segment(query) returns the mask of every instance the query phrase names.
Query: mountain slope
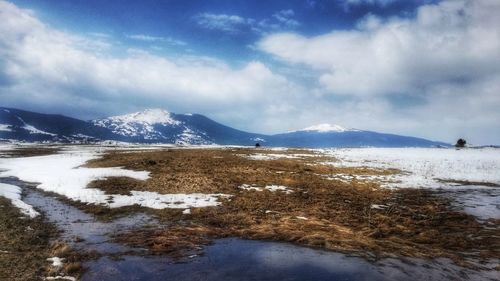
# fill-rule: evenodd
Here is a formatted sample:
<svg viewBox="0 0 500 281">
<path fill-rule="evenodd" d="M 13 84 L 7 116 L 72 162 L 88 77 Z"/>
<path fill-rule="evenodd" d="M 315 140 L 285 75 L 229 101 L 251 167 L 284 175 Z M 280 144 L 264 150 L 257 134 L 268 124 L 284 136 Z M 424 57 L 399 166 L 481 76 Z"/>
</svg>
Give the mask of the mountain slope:
<svg viewBox="0 0 500 281">
<path fill-rule="evenodd" d="M 37 113 L 16 109 L 0 107 L 0 139 L 10 139 L 26 141 L 44 141 L 71 142 L 87 140 L 104 139 L 118 139 L 119 137 L 110 132 L 108 129 L 96 127 L 88 122 L 73 118 L 60 115 L 45 114 Z"/>
<path fill-rule="evenodd" d="M 198 144 L 223 144 L 252 145 L 255 143 L 255 139 L 268 137 L 263 135 L 250 133 L 234 129 L 216 122 L 202 115 L 196 114 L 177 114 L 159 109 L 147 109 L 143 111 L 124 115 L 110 117 L 91 121 L 96 126 L 106 128 L 132 142 L 153 143 Z"/>
<path fill-rule="evenodd" d="M 299 131 L 275 135 L 269 140 L 269 145 L 274 146 L 280 146 L 284 144 L 293 147 L 313 147 L 317 148 L 326 147 L 365 147 L 369 146 L 376 147 L 419 147 L 450 146 L 447 143 L 432 141 L 420 138 L 373 132 L 372 131 L 352 130 L 347 130 L 338 132 L 334 131 L 323 132 L 319 131 Z"/>
<path fill-rule="evenodd" d="M 148 109 L 139 112 L 89 121 L 84 121 L 60 115 L 44 114 L 9 108 L 0 108 L 0 140 L 9 140 L 39 142 L 83 142 L 103 140 L 111 140 L 138 143 L 200 144 L 241 145 L 250 146 L 258 142 L 264 146 L 307 147 L 315 148 L 324 147 L 361 147 L 365 146 L 388 147 L 416 147 L 449 146 L 448 144 L 419 138 L 345 128 L 338 125 L 322 124 L 310 127 L 297 131 L 274 135 L 267 135 L 251 133 L 235 129 L 216 122 L 202 115 L 196 114 L 177 114 L 159 109 Z"/>
</svg>

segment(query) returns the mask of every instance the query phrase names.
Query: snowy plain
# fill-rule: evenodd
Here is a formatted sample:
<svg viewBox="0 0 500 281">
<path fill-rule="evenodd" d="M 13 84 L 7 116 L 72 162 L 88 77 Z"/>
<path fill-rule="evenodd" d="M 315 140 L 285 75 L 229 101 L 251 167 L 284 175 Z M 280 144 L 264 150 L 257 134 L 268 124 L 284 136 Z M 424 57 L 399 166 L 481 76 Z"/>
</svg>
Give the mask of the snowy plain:
<svg viewBox="0 0 500 281">
<path fill-rule="evenodd" d="M 452 181 L 466 181 L 478 183 L 491 183 L 500 185 L 500 149 L 491 148 L 471 149 L 410 148 L 358 148 L 354 149 L 332 149 L 318 150 L 318 152 L 335 157 L 338 161 L 325 163 L 341 167 L 365 167 L 377 169 L 387 169 L 391 168 L 401 170 L 401 174 L 388 177 L 385 186 L 389 187 L 442 188 L 458 185 Z"/>
<path fill-rule="evenodd" d="M 363 148 L 341 149 L 313 149 L 314 154 L 292 154 L 278 153 L 286 148 L 273 148 L 271 154 L 259 153 L 242 156 L 254 160 L 272 160 L 282 158 L 303 158 L 326 155 L 334 157 L 337 161 L 326 162 L 322 163 L 340 167 L 366 167 L 374 169 L 398 169 L 400 173 L 385 176 L 338 174 L 327 175 L 331 179 L 345 181 L 361 180 L 378 182 L 385 188 L 433 188 L 444 189 L 456 192 L 461 191 L 460 198 L 465 211 L 477 215 L 478 212 L 494 218 L 500 218 L 500 205 L 497 194 L 499 189 L 490 185 L 500 185 L 500 149 L 491 148 L 473 149 L 407 148 Z M 0 158 L 0 177 L 16 177 L 23 181 L 39 183 L 38 188 L 59 194 L 73 200 L 91 204 L 99 204 L 113 208 L 137 204 L 144 207 L 160 209 L 165 208 L 188 209 L 194 207 L 206 207 L 217 206 L 220 198 L 230 196 L 223 194 L 159 194 L 154 192 L 132 191 L 130 195 L 106 194 L 100 189 L 86 188 L 91 181 L 113 177 L 128 177 L 140 180 L 147 180 L 150 176 L 148 171 L 131 171 L 119 167 L 109 168 L 90 168 L 82 167 L 87 161 L 98 158 L 107 150 L 117 150 L 134 151 L 160 149 L 173 145 L 163 146 L 149 145 L 143 146 L 125 145 L 112 147 L 92 146 L 62 146 L 62 152 L 54 155 L 16 158 Z M 183 149 L 215 148 L 230 149 L 234 147 L 214 146 L 187 146 Z M 239 189 L 271 190 L 271 188 L 245 185 Z M 0 150 L 14 149 L 19 146 L 11 144 L 2 144 Z M 487 190 L 486 193 L 477 189 Z M 470 208 L 471 204 L 477 206 Z M 466 186 L 463 182 L 469 182 Z"/>
<path fill-rule="evenodd" d="M 150 172 L 144 171 L 135 171 L 123 169 L 119 167 L 107 168 L 93 168 L 81 167 L 88 161 L 98 158 L 101 154 L 98 147 L 68 147 L 60 153 L 44 156 L 13 158 L 0 158 L 0 177 L 15 177 L 26 182 L 38 183 L 37 188 L 62 195 L 72 200 L 92 204 L 107 206 L 113 208 L 136 205 L 155 209 L 172 208 L 185 209 L 195 207 L 209 207 L 219 205 L 219 198 L 229 196 L 224 194 L 204 194 L 200 193 L 184 194 L 160 194 L 155 192 L 131 191 L 131 195 L 107 194 L 102 190 L 86 187 L 89 183 L 95 180 L 101 180 L 110 177 L 128 177 L 139 180 L 147 180 Z"/>
<path fill-rule="evenodd" d="M 500 219 L 500 149 L 492 148 L 445 149 L 435 148 L 357 148 L 355 149 L 336 149 L 318 150 L 318 153 L 334 156 L 338 161 L 323 163 L 339 167 L 365 167 L 375 169 L 396 169 L 402 171 L 398 174 L 377 176 L 369 175 L 351 175 L 343 174 L 329 175 L 329 179 L 349 182 L 354 180 L 373 181 L 378 183 L 387 188 L 424 188 L 439 189 L 446 197 L 451 198 L 455 207 L 479 219 Z"/>
</svg>

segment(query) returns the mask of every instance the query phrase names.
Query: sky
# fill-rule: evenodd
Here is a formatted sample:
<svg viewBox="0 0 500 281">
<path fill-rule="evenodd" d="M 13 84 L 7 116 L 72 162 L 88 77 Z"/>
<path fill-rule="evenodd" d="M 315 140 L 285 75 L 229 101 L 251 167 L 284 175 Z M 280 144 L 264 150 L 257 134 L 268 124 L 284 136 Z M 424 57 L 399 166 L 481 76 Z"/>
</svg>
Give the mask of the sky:
<svg viewBox="0 0 500 281">
<path fill-rule="evenodd" d="M 473 144 L 500 144 L 500 11 L 500 0 L 324 0 L 277 0 L 273 1 L 213 0 L 152 0 L 134 1 L 112 0 L 18 0 L 0 1 L 0 105 L 46 113 L 58 113 L 86 120 L 133 112 L 148 108 L 160 108 L 177 113 L 200 113 L 226 125 L 247 131 L 270 134 L 295 130 L 321 123 L 339 124 L 346 127 L 415 136 L 452 143 L 461 137 Z"/>
</svg>

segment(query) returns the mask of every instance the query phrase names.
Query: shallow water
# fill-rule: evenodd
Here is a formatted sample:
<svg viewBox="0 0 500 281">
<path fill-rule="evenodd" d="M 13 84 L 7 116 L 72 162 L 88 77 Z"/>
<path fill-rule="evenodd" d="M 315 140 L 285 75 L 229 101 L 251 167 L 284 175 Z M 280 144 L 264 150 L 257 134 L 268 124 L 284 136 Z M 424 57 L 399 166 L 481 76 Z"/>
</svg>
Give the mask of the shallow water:
<svg viewBox="0 0 500 281">
<path fill-rule="evenodd" d="M 57 225 L 58 229 L 62 230 L 61 239 L 70 244 L 74 249 L 94 250 L 104 254 L 119 253 L 142 250 L 140 249 L 134 249 L 115 243 L 110 242 L 109 234 L 124 230 L 143 227 L 147 225 L 156 223 L 156 220 L 144 214 L 138 214 L 121 218 L 110 222 L 105 222 L 97 221 L 93 215 L 86 213 L 55 198 L 33 188 L 33 185 L 25 183 L 14 178 L 0 178 L 0 182 L 16 185 L 22 187 L 24 196 L 23 201 L 40 211 L 46 216 L 49 221 Z"/>
<path fill-rule="evenodd" d="M 500 187 L 470 186 L 455 186 L 457 187 L 452 187 L 442 190 L 442 195 L 453 199 L 452 203 L 455 208 L 473 216 L 480 220 L 496 219 L 500 219 Z"/>
<path fill-rule="evenodd" d="M 282 243 L 233 239 L 219 239 L 213 245 L 206 247 L 204 256 L 193 258 L 190 262 L 178 263 L 173 263 L 171 259 L 164 257 L 149 257 L 125 256 L 118 260 L 105 257 L 95 261 L 88 262 L 89 270 L 84 276 L 82 280 L 110 280 L 114 279 L 125 280 L 234 280 L 244 281 L 251 280 L 365 280 L 494 280 L 495 272 L 474 272 L 456 267 L 445 260 L 424 261 L 415 259 L 409 260 L 384 259 L 376 263 L 372 263 L 357 257 L 350 257 L 344 254 L 318 250 Z"/>
<path fill-rule="evenodd" d="M 25 183 L 13 178 L 0 178 L 0 182 L 21 186 L 24 194 L 23 200 L 45 214 L 49 220 L 57 225 L 63 232 L 61 238 L 71 244 L 75 249 L 94 250 L 104 255 L 100 258 L 83 264 L 88 269 L 82 280 L 269 280 L 441 280 L 496 280 L 499 271 L 474 271 L 458 267 L 443 259 L 428 260 L 410 259 L 383 259 L 374 263 L 361 258 L 333 252 L 296 246 L 291 244 L 261 241 L 252 241 L 236 239 L 221 239 L 206 247 L 202 256 L 192 256 L 181 261 L 159 256 L 143 256 L 147 253 L 142 249 L 130 248 L 110 241 L 110 234 L 129 229 L 138 228 L 158 222 L 145 214 L 138 214 L 108 222 L 97 221 L 93 216 L 35 189 L 34 185 Z M 82 238 L 75 241 L 75 237 Z"/>
</svg>

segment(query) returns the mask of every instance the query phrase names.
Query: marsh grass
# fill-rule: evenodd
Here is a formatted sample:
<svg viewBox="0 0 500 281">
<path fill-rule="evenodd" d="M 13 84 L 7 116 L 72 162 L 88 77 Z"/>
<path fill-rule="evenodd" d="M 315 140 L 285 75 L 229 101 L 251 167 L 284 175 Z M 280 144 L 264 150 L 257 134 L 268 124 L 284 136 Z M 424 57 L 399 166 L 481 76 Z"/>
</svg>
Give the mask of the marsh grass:
<svg viewBox="0 0 500 281">
<path fill-rule="evenodd" d="M 478 221 L 472 216 L 452 210 L 449 200 L 430 190 L 422 189 L 384 189 L 374 181 L 353 180 L 349 182 L 327 179 L 326 176 L 338 174 L 359 175 L 387 175 L 398 174 L 398 170 L 385 170 L 365 168 L 344 168 L 321 164 L 326 161 L 337 161 L 332 158 L 314 154 L 308 150 L 281 151 L 261 149 L 169 149 L 168 150 L 132 153 L 113 152 L 88 163 L 88 167 L 112 167 L 119 166 L 134 170 L 146 170 L 151 172 L 151 178 L 143 182 L 121 177 L 93 182 L 91 186 L 112 193 L 126 194 L 131 190 L 155 191 L 161 193 L 227 193 L 235 196 L 223 200 L 219 207 L 193 209 L 188 216 L 176 209 L 152 210 L 129 208 L 121 211 L 144 211 L 154 214 L 162 222 L 159 226 L 115 235 L 116 240 L 128 244 L 146 246 L 153 253 L 177 253 L 183 249 L 193 250 L 215 238 L 228 237 L 289 242 L 306 246 L 353 253 L 370 257 L 377 256 L 446 257 L 464 265 L 469 257 L 478 260 L 500 257 L 499 244 L 496 239 L 500 234 L 498 221 L 491 221 L 487 224 Z M 281 185 L 289 187 L 294 193 L 242 190 L 237 187 L 243 184 L 254 184 L 258 186 Z M 272 160 L 254 160 L 244 157 L 255 153 L 280 155 L 301 154 L 300 158 L 279 158 Z M 119 210 L 85 205 L 88 211 L 95 211 L 102 216 L 111 215 Z"/>
</svg>

